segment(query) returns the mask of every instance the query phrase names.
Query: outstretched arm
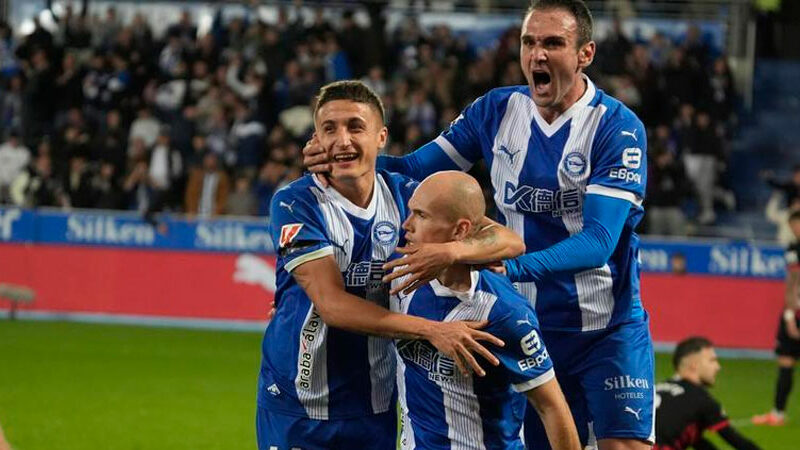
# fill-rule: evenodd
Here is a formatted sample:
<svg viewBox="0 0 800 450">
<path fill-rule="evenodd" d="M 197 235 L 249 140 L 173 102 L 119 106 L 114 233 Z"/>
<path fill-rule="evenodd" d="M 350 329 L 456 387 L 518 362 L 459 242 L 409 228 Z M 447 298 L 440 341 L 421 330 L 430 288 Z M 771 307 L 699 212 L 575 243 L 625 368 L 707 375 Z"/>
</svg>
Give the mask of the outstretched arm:
<svg viewBox="0 0 800 450">
<path fill-rule="evenodd" d="M 564 396 L 556 379 L 552 379 L 541 385 L 526 392 L 526 396 L 537 412 L 545 428 L 551 448 L 555 450 L 581 450 L 580 442 L 574 421 Z"/>
<path fill-rule="evenodd" d="M 632 204 L 626 200 L 597 194 L 586 194 L 582 213 L 584 225 L 581 231 L 558 243 L 543 250 L 529 253 L 512 260 L 505 261 L 508 278 L 512 281 L 537 281 L 554 272 L 581 270 L 599 267 L 606 263 L 616 247 Z"/>
<path fill-rule="evenodd" d="M 384 270 L 388 273 L 383 279 L 386 283 L 412 273 L 407 279 L 391 290 L 392 294 L 402 291 L 407 294 L 435 278 L 444 269 L 454 264 L 482 264 L 518 256 L 524 252 L 525 246 L 520 236 L 485 216 L 479 225 L 480 231 L 463 240 L 444 243 L 422 243 L 412 246 L 400 247 L 396 250 L 406 256 L 391 261 L 384 265 Z"/>
<path fill-rule="evenodd" d="M 340 271 L 332 256 L 325 256 L 302 264 L 293 270 L 292 274 L 300 286 L 305 290 L 323 321 L 330 326 L 360 333 L 392 338 L 426 339 L 439 350 L 452 358 L 464 373 L 470 368 L 480 375 L 486 374 L 471 353 L 474 352 L 480 355 L 496 366 L 500 362 L 478 340 L 486 341 L 498 346 L 504 345 L 501 340 L 491 334 L 478 330 L 487 324 L 483 322 L 438 322 L 412 316 L 392 312 L 382 307 L 346 292 Z"/>
<path fill-rule="evenodd" d="M 737 450 L 761 450 L 758 446 L 742 435 L 734 428 L 729 425 L 726 427 L 718 430 L 719 435 L 730 445 Z"/>
</svg>

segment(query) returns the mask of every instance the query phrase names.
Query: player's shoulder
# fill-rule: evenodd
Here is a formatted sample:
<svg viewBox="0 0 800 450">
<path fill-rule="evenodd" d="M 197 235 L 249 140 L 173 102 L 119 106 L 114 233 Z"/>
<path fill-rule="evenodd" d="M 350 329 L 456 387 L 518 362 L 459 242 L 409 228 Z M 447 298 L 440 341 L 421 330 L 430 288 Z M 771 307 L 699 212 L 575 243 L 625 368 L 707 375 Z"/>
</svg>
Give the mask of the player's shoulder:
<svg viewBox="0 0 800 450">
<path fill-rule="evenodd" d="M 490 321 L 498 321 L 519 316 L 522 317 L 535 313 L 525 297 L 517 291 L 506 277 L 484 269 L 479 272 L 479 279 L 475 290 L 489 293 L 496 298 L 489 316 Z"/>
<path fill-rule="evenodd" d="M 508 86 L 493 88 L 475 100 L 472 105 L 477 106 L 484 110 L 489 110 L 497 108 L 507 103 L 510 97 L 515 94 L 519 94 L 528 99 L 530 99 L 529 88 L 525 85 L 517 85 L 515 86 Z"/>
<path fill-rule="evenodd" d="M 319 203 L 320 199 L 325 198 L 324 189 L 314 179 L 313 175 L 305 175 L 291 182 L 277 190 L 273 195 L 271 202 L 271 208 L 273 213 L 278 212 L 281 207 L 285 207 L 287 212 L 294 213 L 301 209 L 307 209 L 312 208 Z"/>
<path fill-rule="evenodd" d="M 311 174 L 306 174 L 275 191 L 272 197 L 306 197 L 304 196 L 313 197 L 312 189 L 322 190 Z"/>
<path fill-rule="evenodd" d="M 414 190 L 419 185 L 418 181 L 408 176 L 396 172 L 392 172 L 384 169 L 378 169 L 377 172 L 378 176 L 382 178 L 386 184 L 391 189 L 397 189 Z"/>
</svg>

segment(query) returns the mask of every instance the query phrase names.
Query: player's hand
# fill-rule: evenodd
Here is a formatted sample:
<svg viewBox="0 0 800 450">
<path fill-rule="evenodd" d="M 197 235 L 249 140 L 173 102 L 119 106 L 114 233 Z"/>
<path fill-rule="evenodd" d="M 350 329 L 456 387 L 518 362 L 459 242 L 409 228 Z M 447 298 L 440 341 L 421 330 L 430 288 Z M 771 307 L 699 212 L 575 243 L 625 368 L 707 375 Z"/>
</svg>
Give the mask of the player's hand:
<svg viewBox="0 0 800 450">
<path fill-rule="evenodd" d="M 384 283 L 389 283 L 393 280 L 411 274 L 406 280 L 390 291 L 391 296 L 401 291 L 406 295 L 434 279 L 445 269 L 455 263 L 456 258 L 452 251 L 452 247 L 447 243 L 426 243 L 411 246 L 399 247 L 395 250 L 405 256 L 383 264 L 383 268 L 388 274 L 382 278 Z"/>
<path fill-rule="evenodd" d="M 493 335 L 479 330 L 488 325 L 488 321 L 484 320 L 480 322 L 463 321 L 451 322 L 440 322 L 436 324 L 426 338 L 440 352 L 452 358 L 460 371 L 465 375 L 472 371 L 483 377 L 486 373 L 475 358 L 473 353 L 479 354 L 490 363 L 495 366 L 499 365 L 499 360 L 486 348 L 477 341 L 485 341 L 500 347 L 504 347 L 504 342 Z"/>
<path fill-rule="evenodd" d="M 308 169 L 311 173 L 320 174 L 316 177 L 327 185 L 327 179 L 324 175 L 328 174 L 331 169 L 331 165 L 329 162 L 329 156 L 318 140 L 315 132 L 303 148 L 303 166 Z"/>
<path fill-rule="evenodd" d="M 474 268 L 480 270 L 486 269 L 490 271 L 504 276 L 508 274 L 505 266 L 502 261 L 496 261 L 490 263 L 475 265 Z"/>
</svg>

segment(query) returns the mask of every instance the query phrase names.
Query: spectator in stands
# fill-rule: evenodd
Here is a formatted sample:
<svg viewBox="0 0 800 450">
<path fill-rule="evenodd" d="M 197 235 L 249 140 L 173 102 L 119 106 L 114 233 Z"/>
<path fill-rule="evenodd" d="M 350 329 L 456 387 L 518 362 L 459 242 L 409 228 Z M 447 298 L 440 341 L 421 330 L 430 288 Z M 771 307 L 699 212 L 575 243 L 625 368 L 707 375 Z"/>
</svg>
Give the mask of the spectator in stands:
<svg viewBox="0 0 800 450">
<path fill-rule="evenodd" d="M 716 214 L 714 210 L 714 195 L 716 187 L 718 173 L 724 160 L 724 156 L 721 138 L 711 123 L 709 113 L 700 110 L 697 115 L 689 140 L 689 144 L 683 156 L 689 178 L 695 186 L 700 209 L 697 221 L 703 225 L 711 225 L 716 219 Z"/>
<path fill-rule="evenodd" d="M 124 194 L 117 180 L 116 176 L 117 167 L 115 163 L 111 161 L 102 161 L 99 169 L 91 180 L 92 208 L 112 210 L 125 209 L 125 203 Z"/>
<path fill-rule="evenodd" d="M 789 217 L 794 213 L 800 210 L 800 197 L 796 197 L 787 207 L 786 205 L 783 192 L 778 191 L 774 191 L 770 197 L 765 208 L 765 214 L 768 220 L 777 226 L 776 239 L 780 245 L 785 247 L 790 245 L 796 243 L 796 238 L 789 224 Z"/>
<path fill-rule="evenodd" d="M 155 144 L 150 153 L 148 174 L 149 184 L 152 191 L 152 200 L 150 207 L 152 211 L 159 211 L 177 205 L 176 191 L 172 187 L 180 186 L 180 182 L 183 175 L 183 164 L 181 154 L 172 146 L 169 127 L 163 126 L 159 133 Z"/>
<path fill-rule="evenodd" d="M 207 152 L 203 159 L 203 167 L 192 169 L 186 188 L 185 201 L 185 213 L 202 218 L 206 218 L 221 215 L 226 209 L 230 187 L 230 183 L 227 173 L 220 168 L 217 154 L 213 152 Z"/>
<path fill-rule="evenodd" d="M 0 132 L 16 128 L 19 130 L 22 126 L 21 120 L 23 99 L 22 95 L 23 87 L 22 77 L 18 75 L 14 75 L 8 81 L 8 88 L 0 91 Z"/>
<path fill-rule="evenodd" d="M 153 202 L 153 191 L 148 173 L 149 169 L 146 157 L 143 157 L 134 161 L 130 170 L 125 179 L 123 186 L 123 192 L 127 200 L 128 208 L 144 214 L 150 209 Z"/>
<path fill-rule="evenodd" d="M 273 159 L 269 159 L 260 169 L 258 181 L 256 187 L 256 194 L 258 206 L 258 216 L 268 216 L 270 212 L 270 205 L 273 194 L 281 185 L 286 178 L 288 171 L 288 167 L 280 161 Z"/>
<path fill-rule="evenodd" d="M 63 181 L 63 190 L 68 198 L 70 206 L 76 208 L 88 208 L 93 206 L 94 201 L 91 183 L 92 174 L 89 169 L 86 162 L 86 156 L 82 153 L 75 153 L 70 159 L 70 166 L 69 171 Z"/>
<path fill-rule="evenodd" d="M 798 164 L 793 167 L 792 176 L 787 180 L 780 180 L 776 178 L 774 173 L 770 171 L 763 173 L 762 176 L 769 185 L 783 194 L 785 203 L 788 206 L 793 204 L 796 200 L 800 199 L 800 164 Z"/>
<path fill-rule="evenodd" d="M 24 172 L 30 160 L 30 153 L 29 149 L 22 145 L 18 131 L 12 130 L 8 138 L 0 147 L 0 204 L 11 203 L 11 196 L 10 192 L 11 186 L 15 179 Z"/>
<path fill-rule="evenodd" d="M 33 51 L 30 61 L 30 66 L 26 74 L 27 82 L 23 91 L 22 122 L 24 129 L 24 139 L 26 143 L 35 143 L 38 138 L 51 132 L 54 117 L 56 92 L 55 79 L 48 54 L 45 50 L 40 48 Z"/>
<path fill-rule="evenodd" d="M 138 112 L 137 118 L 131 123 L 128 140 L 132 141 L 136 138 L 140 138 L 146 148 L 152 147 L 155 143 L 161 127 L 160 121 L 153 117 L 150 108 L 146 106 L 142 106 Z"/>
<path fill-rule="evenodd" d="M 228 197 L 225 214 L 239 216 L 254 216 L 257 212 L 258 206 L 256 197 L 254 193 L 250 176 L 246 172 L 241 172 L 237 174 L 234 184 L 234 189 Z"/>
<path fill-rule="evenodd" d="M 11 201 L 18 206 L 31 208 L 42 207 L 65 207 L 69 205 L 69 200 L 64 192 L 60 181 L 53 176 L 51 158 L 47 155 L 39 155 L 32 166 L 18 176 L 11 185 Z"/>
<path fill-rule="evenodd" d="M 658 148 L 650 153 L 652 161 L 649 165 L 646 212 L 648 233 L 660 235 L 686 235 L 686 218 L 681 206 L 683 202 L 691 192 L 691 184 L 687 178 L 681 161 L 675 158 L 673 153 L 667 149 Z"/>
</svg>

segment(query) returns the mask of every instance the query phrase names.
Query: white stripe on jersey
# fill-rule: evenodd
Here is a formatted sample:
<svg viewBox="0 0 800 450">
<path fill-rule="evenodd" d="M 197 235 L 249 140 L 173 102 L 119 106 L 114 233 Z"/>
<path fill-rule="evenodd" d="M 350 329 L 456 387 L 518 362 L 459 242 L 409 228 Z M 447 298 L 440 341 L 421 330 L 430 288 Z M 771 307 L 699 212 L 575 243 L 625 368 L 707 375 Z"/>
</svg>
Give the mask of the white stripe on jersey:
<svg viewBox="0 0 800 450">
<path fill-rule="evenodd" d="M 392 399 L 392 392 L 386 389 L 386 385 L 390 385 L 395 367 L 395 361 L 392 340 L 369 336 L 368 341 L 368 349 L 370 369 L 371 397 L 373 411 L 377 414 L 388 410 Z M 399 210 L 390 190 L 381 176 L 376 176 L 377 189 L 373 195 L 378 198 L 373 223 L 373 228 L 370 232 L 372 239 L 372 252 L 371 257 L 372 261 L 387 261 L 396 247 L 397 241 L 387 244 L 382 244 L 375 239 L 375 231 L 374 227 L 382 222 L 389 222 L 394 225 L 398 236 L 401 229 L 401 219 Z"/>
<path fill-rule="evenodd" d="M 495 137 L 492 150 L 494 157 L 490 170 L 490 174 L 494 190 L 495 203 L 506 220 L 506 226 L 514 231 L 525 241 L 524 213 L 518 212 L 515 205 L 508 205 L 504 200 L 506 182 L 511 182 L 514 186 L 518 186 L 520 174 L 524 167 L 527 156 L 531 133 L 531 125 L 535 112 L 535 105 L 529 96 L 519 93 L 514 93 L 509 98 L 506 110 Z M 536 285 L 532 282 L 520 282 L 513 285 L 527 298 L 532 306 L 536 306 Z M 505 145 L 506 152 L 499 149 Z"/>
<path fill-rule="evenodd" d="M 295 379 L 295 383 L 298 399 L 305 409 L 310 419 L 327 420 L 329 416 L 328 404 L 329 394 L 327 371 L 327 326 L 316 311 L 312 302 L 300 331 L 297 364 L 298 374 Z"/>
<path fill-rule="evenodd" d="M 433 141 L 439 145 L 442 149 L 459 168 L 464 171 L 468 171 L 472 166 L 473 164 L 462 156 L 455 148 L 446 138 L 440 135 Z"/>
<path fill-rule="evenodd" d="M 333 253 L 341 272 L 346 272 L 350 263 L 354 242 L 354 232 L 353 227 L 342 208 L 329 197 L 321 189 L 311 187 L 310 189 L 316 198 L 321 212 L 326 223 L 329 234 L 329 238 L 332 242 L 334 249 Z"/>
<path fill-rule="evenodd" d="M 403 450 L 413 450 L 416 446 L 413 428 L 411 420 L 408 414 L 408 410 L 406 392 L 405 373 L 406 367 L 399 353 L 396 352 L 397 372 L 398 400 L 400 404 L 402 417 L 400 427 L 400 448 Z"/>
<path fill-rule="evenodd" d="M 607 109 L 605 105 L 600 104 L 596 107 L 586 106 L 576 111 L 572 118 L 569 136 L 565 144 L 558 170 L 559 189 L 563 191 L 577 189 L 583 194 L 586 190 L 587 182 L 591 172 L 591 149 L 598 126 Z M 612 290 L 613 281 L 609 266 L 605 263 L 603 266 L 576 273 L 574 277 L 581 315 L 582 331 L 596 330 L 605 328 L 611 320 L 614 304 L 614 298 Z M 578 209 L 563 213 L 562 220 L 571 236 L 583 230 L 582 210 Z M 578 174 L 571 173 L 564 169 L 564 158 L 575 151 L 582 154 L 587 167 Z"/>
<path fill-rule="evenodd" d="M 601 185 L 594 184 L 587 186 L 586 191 L 587 194 L 594 194 L 626 200 L 636 206 L 642 206 L 642 199 L 632 192 L 621 189 L 613 188 Z"/>
</svg>

